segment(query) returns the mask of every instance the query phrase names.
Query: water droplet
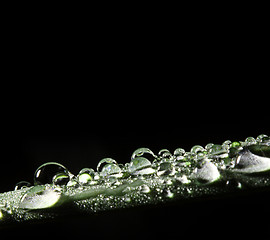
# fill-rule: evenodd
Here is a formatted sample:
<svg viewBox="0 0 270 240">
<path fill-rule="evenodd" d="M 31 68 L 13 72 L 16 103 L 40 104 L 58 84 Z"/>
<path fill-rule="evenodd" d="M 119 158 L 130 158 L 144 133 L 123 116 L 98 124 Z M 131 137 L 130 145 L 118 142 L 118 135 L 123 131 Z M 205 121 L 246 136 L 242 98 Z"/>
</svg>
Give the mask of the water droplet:
<svg viewBox="0 0 270 240">
<path fill-rule="evenodd" d="M 174 175 L 175 171 L 174 167 L 173 166 L 170 162 L 162 162 L 164 163 L 160 163 L 159 168 L 157 174 L 158 176 L 165 175 L 172 175 L 170 176 Z"/>
<path fill-rule="evenodd" d="M 231 147 L 233 148 L 237 148 L 241 147 L 241 146 L 240 142 L 235 142 L 237 141 L 233 142 L 232 141 Z"/>
<path fill-rule="evenodd" d="M 205 150 L 202 146 L 198 145 L 196 145 L 192 147 L 190 152 L 195 155 L 199 153 L 200 152 L 206 151 Z"/>
<path fill-rule="evenodd" d="M 56 185 L 65 185 L 69 182 L 70 178 L 70 175 L 69 174 L 64 172 L 59 172 L 61 173 L 57 173 L 53 178 L 52 183 Z"/>
<path fill-rule="evenodd" d="M 186 175 L 183 175 L 175 178 L 183 184 L 189 184 L 191 182 L 187 177 Z"/>
<path fill-rule="evenodd" d="M 128 167 L 129 172 L 134 172 L 141 169 L 148 167 L 152 166 L 151 165 L 151 162 L 147 159 L 143 157 L 137 157 L 133 159 L 132 159 Z"/>
<path fill-rule="evenodd" d="M 51 184 L 55 178 L 56 182 L 62 178 L 62 180 L 66 179 L 65 180 L 64 182 L 68 182 L 69 179 L 72 175 L 68 170 L 67 168 L 60 164 L 55 162 L 50 162 L 43 164 L 35 171 L 34 178 L 34 184 L 36 185 L 40 185 L 48 183 Z M 61 178 L 60 175 L 57 177 L 55 176 L 59 174 L 63 174 L 63 176 Z"/>
<path fill-rule="evenodd" d="M 240 150 L 238 157 L 236 159 L 235 166 L 236 167 L 232 170 L 238 172 L 251 173 L 255 173 L 269 171 L 270 169 L 270 158 L 257 155 L 251 152 L 248 148 L 244 148 L 241 152 Z"/>
<path fill-rule="evenodd" d="M 105 165 L 102 169 L 100 173 L 101 176 L 104 177 L 112 176 L 112 175 L 116 177 L 120 177 L 122 176 L 121 172 L 121 168 L 116 164 L 112 163 L 109 163 Z"/>
<path fill-rule="evenodd" d="M 89 168 L 83 168 L 79 173 L 77 177 L 79 183 L 84 184 L 82 185 L 87 184 L 93 180 L 95 176 L 95 173 L 93 169 Z"/>
<path fill-rule="evenodd" d="M 242 187 L 242 186 L 241 182 L 240 182 L 235 179 L 231 179 L 227 181 L 226 182 L 226 187 L 234 189 L 236 188 L 241 189 Z"/>
<path fill-rule="evenodd" d="M 100 160 L 97 166 L 97 172 L 100 172 L 102 170 L 103 166 L 109 163 L 117 164 L 116 160 L 115 160 L 111 158 L 102 158 L 104 159 Z"/>
<path fill-rule="evenodd" d="M 30 187 L 31 185 L 32 184 L 26 181 L 21 181 L 16 184 L 14 189 L 15 191 L 23 188 Z"/>
<path fill-rule="evenodd" d="M 131 198 L 130 197 L 126 197 L 125 196 L 124 201 L 128 203 L 131 202 Z"/>
<path fill-rule="evenodd" d="M 172 193 L 170 189 L 166 189 L 162 192 L 166 195 L 165 196 L 169 198 L 173 198 L 174 197 L 174 193 L 173 192 Z"/>
<path fill-rule="evenodd" d="M 225 150 L 229 151 L 230 147 L 232 142 L 229 140 L 227 140 L 223 142 L 222 146 Z"/>
<path fill-rule="evenodd" d="M 163 149 L 158 152 L 158 156 L 163 159 L 171 159 L 172 155 L 168 149 Z"/>
<path fill-rule="evenodd" d="M 209 153 L 212 158 L 224 158 L 228 157 L 228 150 L 221 145 L 215 144 L 210 148 Z"/>
<path fill-rule="evenodd" d="M 257 143 L 262 144 L 268 146 L 270 146 L 270 137 L 264 134 L 259 135 L 256 139 Z"/>
<path fill-rule="evenodd" d="M 175 148 L 174 155 L 177 160 L 179 160 L 179 156 L 180 157 L 184 156 L 185 152 L 186 151 L 182 148 L 177 148 L 176 150 Z"/>
<path fill-rule="evenodd" d="M 268 136 L 264 134 L 259 135 L 256 139 L 257 143 L 259 143 L 263 142 L 265 138 L 268 138 Z"/>
<path fill-rule="evenodd" d="M 200 182 L 205 183 L 210 183 L 216 181 L 220 176 L 220 174 L 216 166 L 207 159 L 202 163 L 201 168 L 196 168 L 192 176 L 194 178 Z"/>
<path fill-rule="evenodd" d="M 56 188 L 49 187 L 44 185 L 38 185 L 40 186 L 35 186 L 28 190 L 23 196 L 20 201 L 19 208 L 26 209 L 42 209 L 49 208 L 56 205 L 58 203 L 61 196 L 61 192 Z"/>
<path fill-rule="evenodd" d="M 140 186 L 139 189 L 141 192 L 145 193 L 149 193 L 151 191 L 149 187 L 150 186 L 148 186 L 145 184 L 144 184 Z"/>
<path fill-rule="evenodd" d="M 142 156 L 150 160 L 152 160 L 152 158 L 157 158 L 157 156 L 148 148 L 138 148 L 138 149 L 134 151 L 131 157 L 131 161 L 132 160 L 138 157 L 142 157 Z"/>
<path fill-rule="evenodd" d="M 256 144 L 256 139 L 252 137 L 249 137 L 245 139 L 245 142 L 246 146 L 250 146 L 251 145 Z"/>
<path fill-rule="evenodd" d="M 131 174 L 138 175 L 151 174 L 155 172 L 156 171 L 152 168 L 151 167 L 151 162 L 147 159 L 143 157 L 137 157 L 133 159 L 132 159 L 129 165 L 128 166 L 128 170 Z"/>
<path fill-rule="evenodd" d="M 214 144 L 213 143 L 209 143 L 205 146 L 205 150 L 208 151 L 212 148 Z"/>
</svg>

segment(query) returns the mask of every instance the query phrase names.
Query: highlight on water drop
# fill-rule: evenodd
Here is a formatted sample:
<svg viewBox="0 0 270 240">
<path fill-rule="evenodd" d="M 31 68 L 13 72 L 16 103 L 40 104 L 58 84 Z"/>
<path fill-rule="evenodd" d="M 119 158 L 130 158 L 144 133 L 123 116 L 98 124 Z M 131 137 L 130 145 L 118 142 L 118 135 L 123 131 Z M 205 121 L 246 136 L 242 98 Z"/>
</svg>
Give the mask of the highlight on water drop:
<svg viewBox="0 0 270 240">
<path fill-rule="evenodd" d="M 63 185 L 67 183 L 70 179 L 72 175 L 68 170 L 66 167 L 59 163 L 55 162 L 48 162 L 44 164 L 43 164 L 39 167 L 37 169 L 34 174 L 34 185 L 38 185 L 49 184 L 54 183 L 58 185 Z"/>
</svg>

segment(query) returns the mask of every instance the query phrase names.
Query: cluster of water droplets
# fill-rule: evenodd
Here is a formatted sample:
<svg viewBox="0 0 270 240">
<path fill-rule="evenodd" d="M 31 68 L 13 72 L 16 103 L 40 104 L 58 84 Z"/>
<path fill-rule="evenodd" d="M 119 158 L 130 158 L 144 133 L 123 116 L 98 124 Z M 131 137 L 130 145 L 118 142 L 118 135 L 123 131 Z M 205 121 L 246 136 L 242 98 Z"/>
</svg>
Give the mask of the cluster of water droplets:
<svg viewBox="0 0 270 240">
<path fill-rule="evenodd" d="M 99 161 L 96 168 L 83 168 L 77 174 L 73 174 L 62 164 L 55 162 L 47 162 L 38 167 L 34 173 L 33 184 L 23 181 L 16 184 L 15 191 L 3 193 L 0 198 L 0 220 L 5 218 L 6 214 L 16 213 L 17 220 L 28 218 L 33 219 L 42 216 L 37 213 L 25 210 L 49 208 L 60 205 L 65 202 L 72 202 L 82 209 L 88 209 L 93 212 L 113 208 L 118 208 L 165 201 L 169 199 L 187 198 L 213 194 L 223 191 L 242 188 L 246 184 L 253 184 L 253 186 L 261 186 L 270 185 L 269 173 L 270 169 L 270 137 L 262 134 L 255 138 L 249 137 L 242 141 L 233 142 L 229 140 L 225 141 L 221 144 L 210 143 L 205 146 L 195 145 L 188 151 L 182 148 L 178 148 L 173 151 L 162 149 L 156 153 L 148 148 L 140 148 L 134 151 L 129 162 L 122 164 L 111 158 L 105 158 Z M 262 173 L 266 172 L 267 177 L 251 178 L 244 177 L 248 182 L 243 181 L 242 174 Z"/>
<path fill-rule="evenodd" d="M 218 170 L 233 169 L 236 164 L 236 156 L 244 147 L 256 144 L 260 144 L 269 146 L 269 136 L 262 134 L 256 138 L 248 137 L 245 141 L 233 142 L 228 140 L 221 144 L 216 144 L 210 143 L 205 146 L 196 145 L 191 148 L 190 151 L 186 151 L 182 148 L 178 148 L 171 152 L 167 149 L 160 150 L 157 155 L 148 148 L 140 148 L 134 151 L 131 157 L 131 162 L 124 164 L 118 164 L 117 161 L 111 158 L 103 158 L 98 164 L 96 170 L 89 168 L 84 168 L 76 175 L 72 174 L 66 167 L 59 163 L 53 162 L 46 163 L 37 168 L 34 174 L 34 185 L 39 185 L 50 184 L 69 187 L 82 187 L 88 185 L 92 185 L 104 183 L 117 183 L 118 179 L 139 178 L 146 178 L 149 176 L 174 176 L 184 183 L 189 183 L 192 181 L 200 179 L 211 182 L 218 178 Z M 30 182 L 22 181 L 16 185 L 15 190 L 31 186 Z M 204 169 L 206 173 L 203 175 Z"/>
<path fill-rule="evenodd" d="M 238 156 L 245 156 L 245 149 L 251 146 L 255 146 L 270 147 L 270 138 L 266 135 L 261 134 L 257 138 L 249 137 L 243 141 L 233 142 L 228 140 L 220 144 L 216 144 L 210 143 L 205 146 L 195 145 L 188 152 L 181 148 L 177 148 L 172 152 L 167 149 L 162 149 L 156 154 L 148 148 L 139 148 L 132 153 L 130 162 L 124 164 L 120 164 L 115 160 L 111 158 L 105 158 L 100 161 L 95 169 L 91 168 L 83 168 L 76 174 L 71 173 L 66 167 L 59 163 L 54 162 L 50 162 L 43 164 L 37 168 L 34 174 L 33 185 L 25 181 L 21 181 L 15 186 L 15 190 L 21 191 L 26 190 L 20 201 L 19 208 L 24 209 L 33 209 L 48 208 L 57 204 L 63 200 L 63 195 L 68 196 L 82 204 L 91 197 L 91 207 L 102 208 L 105 202 L 110 202 L 109 206 L 120 205 L 140 200 L 143 201 L 159 201 L 162 197 L 171 198 L 178 194 L 189 196 L 195 188 L 197 192 L 204 191 L 197 186 L 208 185 L 218 181 L 224 171 L 254 171 L 269 170 L 270 166 L 269 157 L 260 159 L 262 166 L 249 167 L 253 164 L 250 160 L 246 162 Z M 232 186 L 241 187 L 240 183 L 233 180 L 228 180 L 225 185 Z M 132 194 L 143 194 L 138 197 Z"/>
</svg>

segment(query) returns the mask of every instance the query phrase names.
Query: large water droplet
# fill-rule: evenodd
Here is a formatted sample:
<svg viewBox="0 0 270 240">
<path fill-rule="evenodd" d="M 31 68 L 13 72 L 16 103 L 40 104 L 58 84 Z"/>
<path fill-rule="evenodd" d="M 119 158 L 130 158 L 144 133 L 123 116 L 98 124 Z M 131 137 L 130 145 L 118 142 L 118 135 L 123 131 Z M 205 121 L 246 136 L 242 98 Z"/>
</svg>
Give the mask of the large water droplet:
<svg viewBox="0 0 270 240">
<path fill-rule="evenodd" d="M 151 168 L 151 162 L 147 159 L 143 157 L 137 157 L 133 159 L 132 159 L 129 165 L 128 166 L 128 170 L 131 174 L 138 175 L 150 174 L 155 172 L 155 170 Z"/>
<path fill-rule="evenodd" d="M 34 178 L 34 184 L 37 185 L 42 185 L 48 183 L 50 184 L 54 182 L 58 184 L 64 184 L 68 182 L 71 175 L 67 168 L 60 164 L 55 162 L 49 162 L 44 164 L 43 164 L 35 171 Z M 59 180 L 61 179 L 62 181 Z"/>
<path fill-rule="evenodd" d="M 233 171 L 248 173 L 255 173 L 269 171 L 270 169 L 270 158 L 266 157 L 263 157 L 252 153 L 248 148 L 244 148 L 239 154 L 237 158 L 236 159 L 236 163 L 235 168 Z"/>
<path fill-rule="evenodd" d="M 49 187 L 44 185 L 38 185 L 40 186 L 35 186 L 28 190 L 23 196 L 20 201 L 19 208 L 26 209 L 42 209 L 49 208 L 55 205 L 58 203 L 61 196 L 61 192 L 56 188 Z"/>
<path fill-rule="evenodd" d="M 208 160 L 206 160 L 202 163 L 201 164 L 201 168 L 196 168 L 193 174 L 192 173 L 192 178 L 194 178 L 200 182 L 205 183 L 211 183 L 217 180 L 220 176 L 220 174 L 216 166 Z"/>
</svg>

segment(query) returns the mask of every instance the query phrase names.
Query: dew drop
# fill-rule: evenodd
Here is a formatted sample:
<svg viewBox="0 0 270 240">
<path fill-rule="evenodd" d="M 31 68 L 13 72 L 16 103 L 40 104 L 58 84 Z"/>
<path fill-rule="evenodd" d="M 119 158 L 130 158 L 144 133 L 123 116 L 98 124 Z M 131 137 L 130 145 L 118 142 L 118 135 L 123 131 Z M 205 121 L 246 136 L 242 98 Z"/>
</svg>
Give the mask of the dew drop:
<svg viewBox="0 0 270 240">
<path fill-rule="evenodd" d="M 158 176 L 163 175 L 172 175 L 170 176 L 174 175 L 175 171 L 174 167 L 173 166 L 170 162 L 164 162 L 160 164 L 159 167 L 157 174 Z"/>
<path fill-rule="evenodd" d="M 214 144 L 209 151 L 209 154 L 216 157 L 228 157 L 228 156 L 227 152 L 228 153 L 227 149 L 222 146 L 223 145 Z"/>
<path fill-rule="evenodd" d="M 262 143 L 265 139 L 269 139 L 267 135 L 263 134 L 259 135 L 256 139 L 257 143 Z"/>
<path fill-rule="evenodd" d="M 256 144 L 256 139 L 252 137 L 249 137 L 245 139 L 245 142 L 246 146 L 250 146 L 251 145 Z"/>
<path fill-rule="evenodd" d="M 16 184 L 14 189 L 15 191 L 23 188 L 30 187 L 31 185 L 32 184 L 26 181 L 21 181 Z"/>
<path fill-rule="evenodd" d="M 148 159 L 152 160 L 152 158 L 157 158 L 157 156 L 148 148 L 138 148 L 138 149 L 134 151 L 131 157 L 131 161 L 132 160 L 138 157 L 142 157 L 142 156 Z"/>
<path fill-rule="evenodd" d="M 55 182 L 59 181 L 60 182 L 61 177 L 63 181 L 61 182 L 68 182 L 69 179 L 72 174 L 69 172 L 67 168 L 60 164 L 55 162 L 48 162 L 44 164 L 43 163 L 40 167 L 39 166 L 35 172 L 34 177 L 34 184 L 37 185 L 42 185 L 47 183 L 51 184 L 55 179 Z M 62 177 L 61 175 L 62 173 Z"/>
<path fill-rule="evenodd" d="M 39 186 L 35 186 L 30 189 L 24 194 L 20 200 L 19 208 L 24 209 L 42 209 L 49 208 L 55 205 L 58 203 L 61 196 L 61 192 L 56 188 L 49 187 L 44 185 L 37 185 Z"/>
<path fill-rule="evenodd" d="M 149 193 L 151 191 L 148 185 L 144 184 L 140 186 L 139 189 L 141 192 L 145 193 Z"/>
<path fill-rule="evenodd" d="M 220 175 L 220 174 L 216 166 L 208 160 L 207 160 L 203 162 L 201 168 L 196 168 L 192 176 L 194 178 L 200 182 L 205 183 L 211 183 L 219 179 Z"/>
<path fill-rule="evenodd" d="M 59 172 L 61 173 L 58 173 L 53 177 L 52 182 L 53 184 L 58 185 L 65 185 L 69 182 L 70 178 L 69 174 L 64 172 Z"/>
<path fill-rule="evenodd" d="M 234 188 L 241 189 L 242 187 L 242 186 L 241 182 L 240 182 L 235 179 L 229 179 L 231 180 L 227 180 L 225 186 L 229 188 L 236 189 Z"/>
<path fill-rule="evenodd" d="M 199 153 L 199 152 L 203 152 L 205 150 L 202 146 L 198 145 L 196 145 L 192 147 L 190 152 L 195 155 Z"/>
<path fill-rule="evenodd" d="M 208 143 L 205 147 L 206 151 L 208 151 L 212 148 L 214 144 L 212 143 Z"/>
<path fill-rule="evenodd" d="M 170 189 L 166 189 L 163 191 L 163 195 L 164 193 L 166 197 L 169 198 L 173 198 L 174 197 L 174 193 L 173 192 L 172 193 Z"/>
<path fill-rule="evenodd" d="M 139 170 L 151 167 L 151 162 L 147 159 L 143 157 L 137 157 L 133 159 L 132 159 L 128 167 L 128 171 L 131 173 L 133 173 Z"/>
<path fill-rule="evenodd" d="M 236 142 L 232 142 L 231 147 L 233 148 L 237 148 L 241 147 L 241 146 L 240 142 L 234 141 Z"/>
<path fill-rule="evenodd" d="M 176 150 L 175 148 L 174 155 L 178 161 L 178 158 L 184 156 L 185 152 L 186 151 L 182 148 L 177 148 Z"/>
<path fill-rule="evenodd" d="M 121 168 L 116 164 L 112 163 L 109 163 L 105 165 L 102 169 L 100 173 L 101 176 L 104 177 L 112 176 L 112 175 L 116 177 L 120 177 L 122 176 L 121 172 Z"/>
<path fill-rule="evenodd" d="M 111 163 L 116 164 L 117 164 L 116 160 L 115 160 L 111 158 L 102 158 L 104 159 L 100 160 L 97 166 L 97 172 L 101 172 L 102 169 L 104 165 Z"/>
<path fill-rule="evenodd" d="M 89 168 L 83 168 L 79 173 L 77 177 L 79 183 L 84 185 L 85 184 L 89 183 L 90 182 L 94 179 L 95 175 L 95 173 L 93 169 Z"/>
<path fill-rule="evenodd" d="M 264 134 L 262 134 L 258 136 L 256 140 L 257 142 L 258 143 L 264 145 L 270 146 L 270 137 Z"/>
<path fill-rule="evenodd" d="M 168 149 L 163 149 L 158 152 L 158 156 L 163 159 L 169 159 L 173 156 L 172 155 Z"/>
</svg>

